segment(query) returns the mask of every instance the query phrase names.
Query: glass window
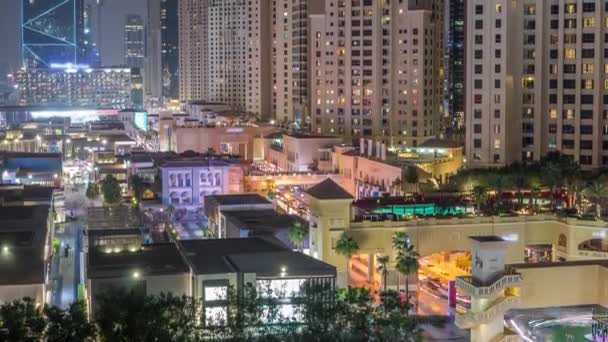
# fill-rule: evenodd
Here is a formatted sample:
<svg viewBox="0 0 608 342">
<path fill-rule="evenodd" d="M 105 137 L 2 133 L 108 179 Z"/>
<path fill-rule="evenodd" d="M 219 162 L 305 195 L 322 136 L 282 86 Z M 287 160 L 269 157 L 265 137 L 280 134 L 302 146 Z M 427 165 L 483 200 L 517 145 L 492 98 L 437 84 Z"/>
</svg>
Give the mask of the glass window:
<svg viewBox="0 0 608 342">
<path fill-rule="evenodd" d="M 204 300 L 207 301 L 227 300 L 227 287 L 225 286 L 206 286 L 204 290 Z"/>
</svg>

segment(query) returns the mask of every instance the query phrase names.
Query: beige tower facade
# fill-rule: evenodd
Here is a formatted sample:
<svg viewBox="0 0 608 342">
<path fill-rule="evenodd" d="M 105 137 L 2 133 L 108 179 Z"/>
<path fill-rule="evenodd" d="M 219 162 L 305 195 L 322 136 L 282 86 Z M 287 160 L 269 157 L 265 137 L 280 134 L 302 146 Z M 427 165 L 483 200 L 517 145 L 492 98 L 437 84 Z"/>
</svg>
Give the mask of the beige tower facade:
<svg viewBox="0 0 608 342">
<path fill-rule="evenodd" d="M 312 128 L 315 133 L 334 134 L 357 137 L 371 137 L 392 146 L 398 145 L 415 146 L 439 134 L 439 123 L 443 110 L 443 1 L 381 1 L 364 0 L 360 1 L 326 1 L 324 15 L 311 16 L 309 33 L 311 46 L 310 76 Z"/>
<path fill-rule="evenodd" d="M 537 160 L 550 151 L 558 151 L 573 158 L 585 169 L 593 169 L 608 165 L 608 55 L 605 37 L 608 17 L 604 3 L 593 1 L 553 1 L 527 0 L 515 2 L 500 0 L 486 1 L 477 0 L 467 2 L 466 87 L 466 140 L 467 158 L 469 166 L 501 166 L 516 161 Z"/>
</svg>

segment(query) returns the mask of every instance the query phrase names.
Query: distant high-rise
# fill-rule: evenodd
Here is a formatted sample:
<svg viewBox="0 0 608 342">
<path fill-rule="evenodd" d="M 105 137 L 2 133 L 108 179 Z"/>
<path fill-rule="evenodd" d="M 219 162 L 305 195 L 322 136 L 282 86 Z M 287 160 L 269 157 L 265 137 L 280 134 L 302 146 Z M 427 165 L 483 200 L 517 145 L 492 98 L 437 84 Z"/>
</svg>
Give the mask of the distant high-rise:
<svg viewBox="0 0 608 342">
<path fill-rule="evenodd" d="M 162 89 L 161 38 L 161 11 L 160 0 L 147 0 L 147 7 L 148 11 L 147 20 L 146 44 L 145 75 L 145 92 L 147 97 L 161 100 L 162 96 Z"/>
<path fill-rule="evenodd" d="M 143 69 L 145 56 L 145 28 L 143 20 L 140 15 L 127 15 L 126 18 L 124 30 L 124 60 L 126 65 L 132 68 L 138 68 Z"/>
<path fill-rule="evenodd" d="M 52 64 L 79 63 L 81 36 L 84 31 L 84 11 L 83 0 L 66 0 L 62 1 L 52 0 L 22 0 L 21 25 L 21 36 L 23 65 L 30 67 L 48 67 Z"/>
<path fill-rule="evenodd" d="M 465 47 L 465 0 L 446 0 L 446 31 L 447 35 L 446 44 L 446 54 L 447 58 L 446 69 L 446 109 L 448 116 L 448 132 L 456 130 L 464 125 L 464 93 L 465 63 L 464 53 Z"/>
<path fill-rule="evenodd" d="M 443 0 L 421 1 L 329 1 L 325 2 L 325 15 L 310 15 L 309 43 L 310 87 L 312 114 L 312 128 L 315 133 L 340 135 L 350 137 L 369 137 L 393 146 L 416 146 L 438 135 L 444 100 L 443 94 L 444 30 L 443 18 L 444 6 Z"/>
<path fill-rule="evenodd" d="M 164 97 L 175 98 L 179 98 L 179 44 L 178 21 L 178 0 L 161 0 L 160 6 L 161 34 L 161 48 L 162 70 L 162 92 Z"/>
<path fill-rule="evenodd" d="M 246 110 L 246 102 L 245 80 L 247 56 L 246 39 L 250 20 L 257 20 L 247 16 L 248 10 L 245 0 L 205 1 L 192 0 L 179 1 L 180 99 L 185 101 L 200 100 L 223 103 L 231 106 L 236 110 Z"/>
<path fill-rule="evenodd" d="M 150 96 L 157 98 L 179 98 L 179 45 L 178 22 L 178 0 L 148 0 L 148 14 L 147 35 L 146 58 L 146 93 Z"/>
</svg>

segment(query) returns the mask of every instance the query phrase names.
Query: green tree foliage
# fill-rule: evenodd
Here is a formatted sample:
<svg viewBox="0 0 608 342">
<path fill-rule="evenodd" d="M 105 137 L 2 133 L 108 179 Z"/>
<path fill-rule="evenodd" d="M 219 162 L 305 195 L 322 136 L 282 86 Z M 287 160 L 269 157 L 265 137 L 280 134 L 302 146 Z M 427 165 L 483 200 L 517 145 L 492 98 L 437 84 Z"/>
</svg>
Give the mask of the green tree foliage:
<svg viewBox="0 0 608 342">
<path fill-rule="evenodd" d="M 0 341 L 12 341 L 37 342 L 41 341 L 54 342 L 87 342 L 94 341 L 96 337 L 96 329 L 95 324 L 88 322 L 84 302 L 77 302 L 72 304 L 69 308 L 65 310 L 55 307 L 46 307 L 42 309 L 35 304 L 33 299 L 27 298 L 3 304 L 0 308 Z"/>
<path fill-rule="evenodd" d="M 608 187 L 605 180 L 601 178 L 598 178 L 591 183 L 585 188 L 582 191 L 583 196 L 587 198 L 595 205 L 596 209 L 595 215 L 597 219 L 601 219 L 602 209 L 602 205 L 608 196 Z"/>
<path fill-rule="evenodd" d="M 388 268 L 389 257 L 388 255 L 384 255 L 377 258 L 378 265 L 377 269 L 380 273 L 382 276 L 382 280 L 385 293 L 387 290 L 387 284 Z"/>
<path fill-rule="evenodd" d="M 303 251 L 305 241 L 308 235 L 308 231 L 307 227 L 303 225 L 299 219 L 295 219 L 289 227 L 288 230 L 288 238 L 291 243 L 295 246 L 298 251 Z"/>
<path fill-rule="evenodd" d="M 415 250 L 415 248 L 406 232 L 398 232 L 393 235 L 393 247 L 397 252 L 396 263 L 395 267 L 399 274 L 404 275 L 406 280 L 405 288 L 407 301 L 409 302 L 409 287 L 408 276 L 412 274 L 417 274 L 419 265 L 418 262 L 420 256 Z"/>
<path fill-rule="evenodd" d="M 418 192 L 418 184 L 419 182 L 418 169 L 416 166 L 410 165 L 405 170 L 405 178 L 404 176 L 405 181 L 409 184 L 414 188 L 414 192 Z"/>
<path fill-rule="evenodd" d="M 141 200 L 141 197 L 145 189 L 145 183 L 143 179 L 140 176 L 136 175 L 132 175 L 129 179 L 129 184 L 132 190 L 135 197 L 138 201 Z"/>
<path fill-rule="evenodd" d="M 66 311 L 56 307 L 46 307 L 44 311 L 48 324 L 46 334 L 46 342 L 83 342 L 94 341 L 96 336 L 96 326 L 87 320 L 86 306 L 84 302 L 74 302 Z"/>
<path fill-rule="evenodd" d="M 121 189 L 117 179 L 111 175 L 107 175 L 101 182 L 101 191 L 104 197 L 105 202 L 109 204 L 116 204 L 120 202 L 121 198 Z"/>
<path fill-rule="evenodd" d="M 347 261 L 346 278 L 346 283 L 348 287 L 350 284 L 350 261 L 351 257 L 359 251 L 359 246 L 357 242 L 349 235 L 345 231 L 340 237 L 336 244 L 336 249 L 335 247 L 337 253 L 346 257 Z"/>
<path fill-rule="evenodd" d="M 86 197 L 91 200 L 93 200 L 97 198 L 100 194 L 99 188 L 97 184 L 98 183 L 89 183 L 89 184 L 86 190 Z"/>
<path fill-rule="evenodd" d="M 46 323 L 43 315 L 32 298 L 26 298 L 3 304 L 0 308 L 0 341 L 10 341 L 37 342 L 41 341 L 45 331 Z"/>
</svg>

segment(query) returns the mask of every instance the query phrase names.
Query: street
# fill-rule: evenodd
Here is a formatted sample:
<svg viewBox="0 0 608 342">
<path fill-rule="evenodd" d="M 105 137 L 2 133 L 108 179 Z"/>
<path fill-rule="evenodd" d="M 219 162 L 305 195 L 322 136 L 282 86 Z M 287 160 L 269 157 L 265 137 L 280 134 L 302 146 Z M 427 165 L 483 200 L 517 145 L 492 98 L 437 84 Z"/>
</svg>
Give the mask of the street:
<svg viewBox="0 0 608 342">
<path fill-rule="evenodd" d="M 55 251 L 51 262 L 50 289 L 51 293 L 50 304 L 63 308 L 66 308 L 78 298 L 78 286 L 81 280 L 84 265 L 81 265 L 81 261 L 80 254 L 82 250 L 82 241 L 81 241 L 84 224 L 82 220 L 86 212 L 86 200 L 85 193 L 86 185 L 72 185 L 66 183 L 64 188 L 65 204 L 64 203 L 65 212 L 75 217 L 73 221 L 68 219 L 63 223 L 56 224 L 55 235 L 56 241 L 59 241 L 59 248 Z"/>
</svg>

